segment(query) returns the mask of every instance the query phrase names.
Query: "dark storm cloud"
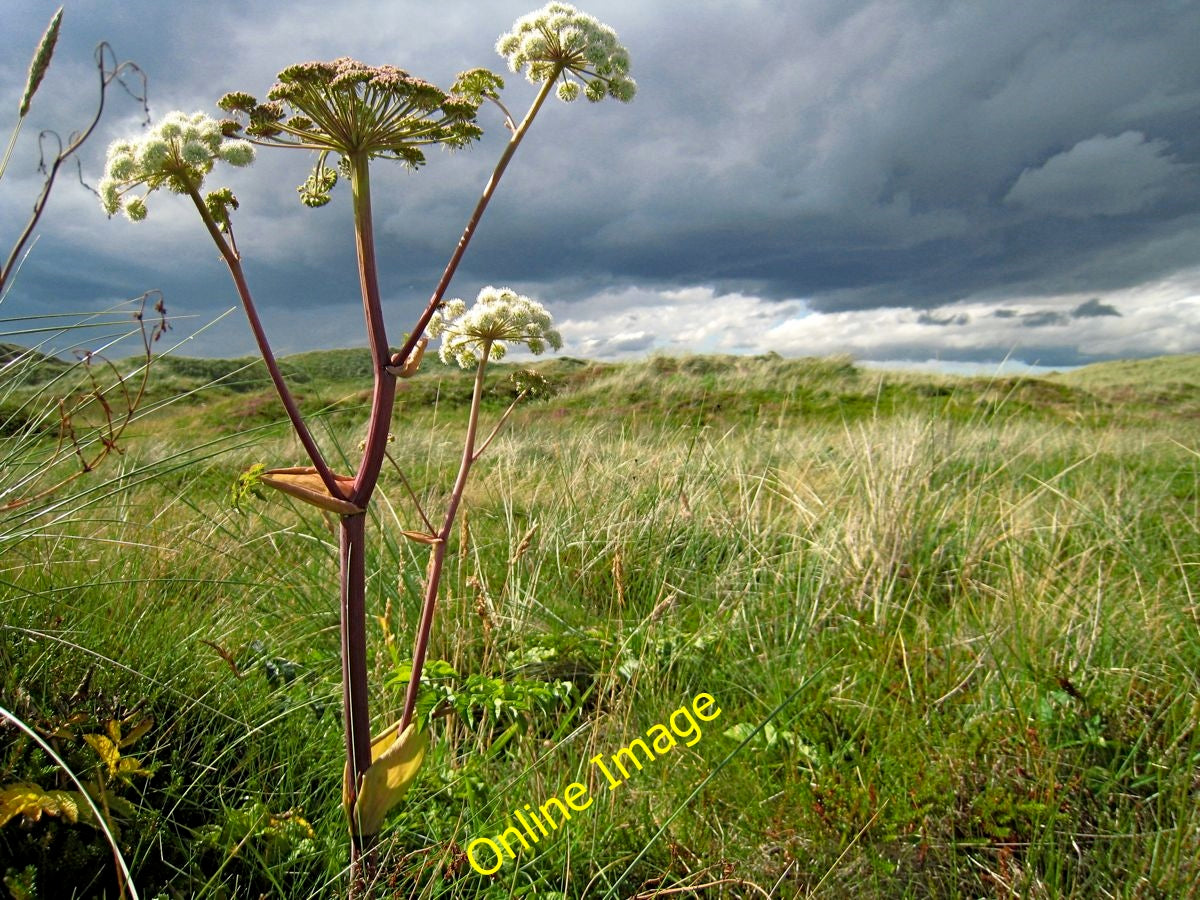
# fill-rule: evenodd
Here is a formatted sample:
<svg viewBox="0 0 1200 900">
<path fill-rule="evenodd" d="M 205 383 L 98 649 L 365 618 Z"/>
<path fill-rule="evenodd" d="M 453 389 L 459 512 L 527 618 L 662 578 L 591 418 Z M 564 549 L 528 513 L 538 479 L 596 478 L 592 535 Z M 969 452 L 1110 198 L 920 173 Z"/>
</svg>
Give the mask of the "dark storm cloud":
<svg viewBox="0 0 1200 900">
<path fill-rule="evenodd" d="M 1030 328 L 1052 324 L 1052 313 L 1012 313 L 1008 298 L 1097 294 L 1096 306 L 1076 305 L 1077 317 L 1105 315 L 1103 296 L 1200 265 L 1200 52 L 1200 5 L 1186 0 L 1058 0 L 982 0 L 973 4 L 930 0 L 731 0 L 719 3 L 600 1 L 580 5 L 615 27 L 631 51 L 641 92 L 633 104 L 549 105 L 509 171 L 455 285 L 468 298 L 485 282 L 554 287 L 556 303 L 631 284 L 667 290 L 695 285 L 777 299 L 802 298 L 818 313 L 900 306 L 931 310 L 971 297 L 989 300 L 996 312 L 975 314 L 970 327 L 1012 314 Z M 395 63 L 443 84 L 469 65 L 500 66 L 491 49 L 497 35 L 535 2 L 375 3 L 253 3 L 169 4 L 132 0 L 67 7 L 59 54 L 0 194 L 0 235 L 11 234 L 34 184 L 31 134 L 50 124 L 67 132 L 84 121 L 92 97 L 91 47 L 104 37 L 148 71 L 152 112 L 207 108 L 228 89 L 264 92 L 281 66 L 300 59 L 345 55 Z M 65 185 L 55 197 L 39 244 L 9 297 L 9 307 L 29 311 L 51 294 L 62 303 L 99 304 L 161 286 L 176 309 L 212 315 L 235 299 L 190 211 L 160 201 L 143 227 L 106 222 L 91 198 Z M 355 341 L 338 330 L 359 315 L 346 198 L 313 213 L 299 209 L 293 192 L 310 163 L 302 154 L 264 153 L 252 176 L 238 172 L 239 235 L 261 303 L 284 344 L 333 346 Z M 448 158 L 438 153 L 420 174 L 390 173 L 377 178 L 377 215 L 386 293 L 399 331 L 425 300 L 505 139 L 494 118 L 483 145 Z M 7 16 L 8 41 L 33 46 L 53 7 L 23 0 Z M 106 140 L 138 123 L 138 108 L 115 99 L 84 169 L 94 178 Z M 16 108 L 28 56 L 16 52 L 0 61 L 2 108 Z M 505 97 L 522 110 L 532 89 L 514 76 Z M 936 312 L 928 323 L 965 325 L 954 312 Z M 221 346 L 250 350 L 230 326 Z"/>
<path fill-rule="evenodd" d="M 970 320 L 970 316 L 965 313 L 954 314 L 939 316 L 934 313 L 927 311 L 923 311 L 917 317 L 917 323 L 924 325 L 944 326 L 957 325 L 966 325 Z"/>
<path fill-rule="evenodd" d="M 1120 317 L 1121 313 L 1116 307 L 1102 302 L 1099 298 L 1093 298 L 1077 306 L 1071 311 L 1071 318 L 1086 318 L 1104 316 Z"/>
<path fill-rule="evenodd" d="M 1033 328 L 1062 325 L 1069 321 L 1068 317 L 1060 313 L 1052 311 L 1042 311 L 1038 312 L 1025 314 L 1020 317 L 1022 326 Z"/>
</svg>

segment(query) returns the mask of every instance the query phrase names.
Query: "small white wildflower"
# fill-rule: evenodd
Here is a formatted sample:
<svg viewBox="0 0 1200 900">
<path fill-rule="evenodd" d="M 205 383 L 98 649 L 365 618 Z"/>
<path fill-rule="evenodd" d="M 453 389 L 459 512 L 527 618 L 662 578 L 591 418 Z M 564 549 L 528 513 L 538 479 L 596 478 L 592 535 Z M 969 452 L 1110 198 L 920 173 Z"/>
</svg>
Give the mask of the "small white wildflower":
<svg viewBox="0 0 1200 900">
<path fill-rule="evenodd" d="M 466 303 L 460 299 L 453 299 L 443 303 L 441 309 L 432 316 L 427 329 L 431 337 L 437 337 L 444 333 L 449 322 L 460 317 L 466 313 Z"/>
<path fill-rule="evenodd" d="M 184 123 L 182 114 L 174 112 L 169 114 L 164 119 L 157 130 L 159 134 L 163 139 L 172 140 L 182 137 Z"/>
<path fill-rule="evenodd" d="M 211 146 L 215 150 L 219 149 L 223 136 L 220 122 L 212 118 L 201 114 L 197 114 L 202 118 L 197 127 L 198 138 Z"/>
<path fill-rule="evenodd" d="M 137 163 L 132 153 L 126 152 L 109 158 L 108 176 L 118 181 L 128 180 L 136 171 Z"/>
<path fill-rule="evenodd" d="M 475 305 L 468 311 L 463 300 L 450 300 L 431 320 L 429 330 L 431 335 L 444 337 L 439 357 L 445 362 L 455 361 L 462 369 L 477 366 L 485 347 L 493 360 L 504 356 L 510 343 L 525 344 L 534 354 L 540 354 L 548 344 L 556 350 L 562 347 L 561 335 L 553 328 L 550 315 L 541 304 L 510 289 L 487 286 L 479 293 Z"/>
<path fill-rule="evenodd" d="M 148 172 L 161 168 L 168 162 L 171 155 L 171 146 L 168 141 L 151 133 L 135 150 L 138 167 L 144 172 Z"/>
<path fill-rule="evenodd" d="M 202 170 L 205 174 L 212 168 L 212 152 L 208 146 L 197 140 L 191 140 L 183 145 L 181 156 L 184 162 L 198 170 Z"/>
</svg>

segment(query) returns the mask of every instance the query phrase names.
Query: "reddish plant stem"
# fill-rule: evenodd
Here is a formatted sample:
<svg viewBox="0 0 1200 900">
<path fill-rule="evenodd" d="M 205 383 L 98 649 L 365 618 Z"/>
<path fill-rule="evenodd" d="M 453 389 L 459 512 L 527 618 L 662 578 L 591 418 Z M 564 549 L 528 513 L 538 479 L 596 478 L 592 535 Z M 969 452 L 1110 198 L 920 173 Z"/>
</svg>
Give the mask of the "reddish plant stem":
<svg viewBox="0 0 1200 900">
<path fill-rule="evenodd" d="M 429 644 L 441 573 L 453 525 L 475 457 L 475 447 L 485 370 L 490 354 L 491 345 L 489 341 L 482 347 L 475 378 L 466 437 L 459 471 L 451 494 L 442 526 L 436 535 L 439 540 L 433 546 L 426 581 L 424 602 L 414 650 L 411 676 L 407 686 L 403 713 L 399 727 L 400 732 L 408 726 L 414 714 L 421 676 Z"/>
<path fill-rule="evenodd" d="M 294 398 L 285 382 L 267 338 L 246 281 L 239 256 L 225 239 L 196 188 L 189 189 L 190 196 L 230 272 L 261 355 L 293 428 L 326 487 L 335 498 L 346 499 L 312 436 L 304 422 Z"/>
<path fill-rule="evenodd" d="M 395 399 L 395 377 L 385 369 L 390 363 L 386 331 L 378 283 L 378 270 L 375 252 L 368 157 L 363 153 L 350 158 L 357 256 L 363 305 L 374 378 L 374 388 L 363 458 L 357 471 L 350 499 L 357 506 L 365 508 L 377 483 L 386 450 L 388 433 Z"/>
<path fill-rule="evenodd" d="M 365 591 L 365 513 L 340 518 L 340 620 L 343 696 L 343 714 L 346 754 L 351 777 L 346 787 L 348 800 L 352 811 L 362 775 L 371 764 L 371 742 L 367 684 Z M 355 823 L 351 823 L 351 884 L 361 880 L 374 835 L 360 835 Z"/>
<path fill-rule="evenodd" d="M 376 486 L 386 452 L 388 433 L 395 397 L 395 377 L 385 370 L 390 361 L 379 288 L 370 191 L 369 156 L 359 153 L 350 159 L 357 258 L 364 314 L 374 378 L 374 387 L 364 452 L 351 491 L 351 502 L 365 509 Z M 365 591 L 365 514 L 341 518 L 341 655 L 343 671 L 343 701 L 346 756 L 350 778 L 346 788 L 351 811 L 363 776 L 372 763 L 367 666 Z M 359 894 L 359 887 L 369 882 L 375 865 L 374 836 L 359 833 L 357 823 L 351 822 L 351 896 Z"/>
</svg>

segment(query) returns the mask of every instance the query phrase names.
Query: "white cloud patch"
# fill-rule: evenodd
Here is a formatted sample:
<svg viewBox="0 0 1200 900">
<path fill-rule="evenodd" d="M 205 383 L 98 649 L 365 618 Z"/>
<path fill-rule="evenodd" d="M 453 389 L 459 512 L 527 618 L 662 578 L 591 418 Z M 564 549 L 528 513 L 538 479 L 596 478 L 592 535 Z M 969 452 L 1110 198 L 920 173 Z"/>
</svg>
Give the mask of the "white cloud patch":
<svg viewBox="0 0 1200 900">
<path fill-rule="evenodd" d="M 610 359 L 643 354 L 648 351 L 737 353 L 756 350 L 756 335 L 789 319 L 807 313 L 801 301 L 776 302 L 740 293 L 718 294 L 710 287 L 691 287 L 677 290 L 652 290 L 635 288 L 606 292 L 569 306 L 557 313 L 558 327 L 566 343 L 564 352 L 591 358 Z"/>
<path fill-rule="evenodd" d="M 1127 131 L 1115 137 L 1099 135 L 1079 142 L 1070 149 L 1052 157 L 1039 167 L 1025 169 L 1005 197 L 1005 203 L 1037 213 L 1082 218 L 1098 215 L 1120 215 L 1139 211 L 1152 205 L 1167 193 L 1170 183 L 1188 167 L 1175 162 L 1169 157 L 1167 141 L 1149 140 L 1141 132 Z"/>
<path fill-rule="evenodd" d="M 603 293 L 557 311 L 567 354 L 600 359 L 618 359 L 658 352 L 780 353 L 787 356 L 823 356 L 843 354 L 870 361 L 996 364 L 1008 358 L 1028 365 L 1067 366 L 1100 359 L 1200 352 L 1200 268 L 1170 278 L 1103 296 L 1073 294 L 1050 297 L 975 298 L 928 312 L 901 307 L 824 313 L 810 310 L 802 300 L 778 302 L 742 293 L 721 294 L 708 287 L 658 291 L 638 288 Z M 1120 314 L 1080 315 L 1079 311 L 1104 307 Z"/>
</svg>

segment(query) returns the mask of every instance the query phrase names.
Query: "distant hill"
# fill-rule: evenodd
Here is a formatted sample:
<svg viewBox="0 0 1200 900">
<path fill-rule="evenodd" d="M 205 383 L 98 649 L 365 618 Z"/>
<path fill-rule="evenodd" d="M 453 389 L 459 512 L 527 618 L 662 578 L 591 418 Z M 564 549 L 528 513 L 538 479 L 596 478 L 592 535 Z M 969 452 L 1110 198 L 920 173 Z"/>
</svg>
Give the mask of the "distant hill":
<svg viewBox="0 0 1200 900">
<path fill-rule="evenodd" d="M 0 378 L 6 381 L 14 381 L 21 384 L 37 384 L 49 381 L 69 368 L 71 363 L 58 358 L 44 354 L 37 350 L 10 343 L 0 343 Z"/>
<path fill-rule="evenodd" d="M 1200 354 L 1155 357 L 1136 360 L 1118 360 L 1092 364 L 1070 372 L 1052 375 L 1052 380 L 1087 392 L 1108 403 L 1124 407 L 1141 406 L 1151 413 L 1200 417 Z"/>
<path fill-rule="evenodd" d="M 254 391 L 270 387 L 270 381 L 264 362 L 256 356 L 223 359 L 165 356 L 156 359 L 154 364 L 158 378 L 168 378 L 181 387 L 195 388 L 215 383 L 235 392 Z M 320 384 L 327 385 L 351 382 L 369 386 L 371 374 L 369 350 L 363 348 L 312 351 L 279 358 L 279 365 L 289 382 L 296 385 Z M 423 364 L 423 371 L 441 368 L 441 362 L 432 353 Z M 141 360 L 127 360 L 127 366 Z"/>
<path fill-rule="evenodd" d="M 541 357 L 533 363 L 559 390 L 553 406 L 591 416 L 617 410 L 689 421 L 749 421 L 773 411 L 843 420 L 866 416 L 938 409 L 938 414 L 971 420 L 985 409 L 1078 421 L 1115 414 L 1118 408 L 1133 416 L 1200 416 L 1200 354 L 1095 363 L 1069 372 L 1037 376 L 1006 375 L 988 378 L 859 368 L 849 357 L 795 359 L 768 354 L 758 356 L 703 355 L 655 356 L 627 363 L 595 362 L 560 356 Z M 165 355 L 154 359 L 149 396 L 161 401 L 200 390 L 195 402 L 218 404 L 234 420 L 245 418 L 244 407 L 277 415 L 267 370 L 259 357 L 212 359 Z M 367 402 L 371 383 L 370 357 L 365 348 L 314 351 L 283 357 L 279 363 L 290 385 L 310 402 L 361 405 Z M 444 364 L 430 351 L 418 375 L 402 385 L 402 403 L 410 406 L 437 403 L 459 406 L 469 401 L 472 374 Z M 37 387 L 63 374 L 73 363 L 10 344 L 0 344 L 0 377 L 10 385 Z M 528 363 L 505 363 L 493 367 L 488 396 L 491 401 L 507 403 L 514 390 L 505 373 Z M 142 366 L 141 358 L 118 361 L 117 368 L 126 374 Z"/>
<path fill-rule="evenodd" d="M 1200 354 L 1165 356 L 1133 360 L 1117 360 L 1091 364 L 1069 372 L 1053 374 L 1050 378 L 1091 390 L 1105 388 L 1127 388 L 1158 389 L 1169 386 L 1186 385 L 1195 386 L 1200 385 Z"/>
</svg>

